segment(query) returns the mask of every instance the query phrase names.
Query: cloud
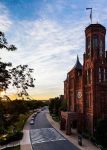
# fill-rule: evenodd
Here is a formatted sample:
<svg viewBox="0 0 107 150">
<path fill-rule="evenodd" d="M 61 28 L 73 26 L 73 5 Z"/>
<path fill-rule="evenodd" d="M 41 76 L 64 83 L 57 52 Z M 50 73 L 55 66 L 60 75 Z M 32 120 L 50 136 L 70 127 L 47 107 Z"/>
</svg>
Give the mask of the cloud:
<svg viewBox="0 0 107 150">
<path fill-rule="evenodd" d="M 71 20 L 71 15 L 68 15 L 66 19 L 64 24 L 62 24 L 59 20 L 51 18 L 50 15 L 57 11 L 58 15 L 66 8 L 69 7 L 69 9 L 77 9 L 79 6 L 74 3 L 73 5 L 73 2 L 70 6 L 62 0 L 58 0 L 58 3 L 50 4 L 48 0 L 47 1 L 45 0 L 46 5 L 44 5 L 44 10 L 39 12 L 42 17 L 39 18 L 32 21 L 30 20 L 11 20 L 9 16 L 7 11 L 4 13 L 7 18 L 10 22 L 10 27 L 8 22 L 7 24 L 8 28 L 4 29 L 9 31 L 8 32 L 7 36 L 9 40 L 9 43 L 11 43 L 15 44 L 18 49 L 16 52 L 2 52 L 1 55 L 4 61 L 8 61 L 12 62 L 14 66 L 20 64 L 28 64 L 30 67 L 35 69 L 34 75 L 33 75 L 36 79 L 36 87 L 33 89 L 29 90 L 31 95 L 38 97 L 54 97 L 58 95 L 63 94 L 63 82 L 66 78 L 66 75 L 69 70 L 74 66 L 76 59 L 77 53 L 80 57 L 80 58 L 81 63 L 83 58 L 82 56 L 85 50 L 85 35 L 84 30 L 88 23 L 87 18 L 88 17 L 81 16 L 81 18 L 77 19 L 75 18 Z M 95 5 L 97 10 L 101 9 L 99 5 Z M 106 15 L 104 15 L 105 17 L 101 18 L 104 22 Z M 14 89 L 11 89 L 12 93 L 15 93 Z M 106 12 L 106 8 L 102 11 Z M 103 3 L 102 8 L 103 6 L 105 1 L 103 1 Z M 87 4 L 92 4 L 91 2 Z"/>
<path fill-rule="evenodd" d="M 30 93 L 37 96 L 44 95 L 50 95 L 53 97 L 57 95 L 55 94 L 63 94 L 63 81 L 65 80 L 67 71 L 68 71 L 72 68 L 75 63 L 75 61 L 77 53 L 82 54 L 83 50 L 84 42 L 84 33 L 82 33 L 83 23 L 83 22 L 80 23 L 78 27 L 69 25 L 67 29 L 56 22 L 51 20 L 46 20 L 42 19 L 44 20 L 36 20 L 32 22 L 26 21 L 16 22 L 18 23 L 13 26 L 14 35 L 10 40 L 11 44 L 13 42 L 18 48 L 19 49 L 15 52 L 2 53 L 2 58 L 3 56 L 5 61 L 7 61 L 9 57 L 10 59 L 11 57 L 10 61 L 13 62 L 13 65 L 24 64 L 28 64 L 30 67 L 35 69 L 35 71 L 34 75 L 36 79 L 36 88 L 32 90 L 30 90 Z"/>
<path fill-rule="evenodd" d="M 7 7 L 1 3 L 0 4 L 0 31 L 4 32 L 8 31 L 12 24 L 12 22 L 9 16 L 9 13 Z"/>
</svg>

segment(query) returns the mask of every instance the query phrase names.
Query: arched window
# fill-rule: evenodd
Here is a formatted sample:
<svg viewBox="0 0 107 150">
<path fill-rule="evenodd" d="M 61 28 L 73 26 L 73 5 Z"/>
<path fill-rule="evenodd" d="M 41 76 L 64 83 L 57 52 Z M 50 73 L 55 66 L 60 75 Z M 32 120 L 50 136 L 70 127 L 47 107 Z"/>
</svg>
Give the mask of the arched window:
<svg viewBox="0 0 107 150">
<path fill-rule="evenodd" d="M 94 49 L 98 48 L 98 36 L 97 35 L 93 35 L 93 48 L 96 48 Z"/>
<path fill-rule="evenodd" d="M 99 82 L 101 82 L 101 68 L 99 68 Z"/>
<path fill-rule="evenodd" d="M 88 56 L 91 55 L 91 38 L 89 37 L 87 37 L 86 42 L 86 47 Z"/>
<path fill-rule="evenodd" d="M 87 37 L 87 48 L 90 49 L 91 47 L 91 38 L 89 37 Z"/>
<path fill-rule="evenodd" d="M 87 84 L 91 82 L 91 70 L 89 68 L 87 71 Z"/>
<path fill-rule="evenodd" d="M 86 76 L 87 82 L 88 84 L 88 71 L 87 69 Z"/>
<path fill-rule="evenodd" d="M 99 55 L 102 56 L 103 54 L 103 39 L 101 37 L 100 42 L 100 48 Z"/>
<path fill-rule="evenodd" d="M 104 79 L 103 77 L 104 81 L 106 81 L 106 71 L 104 67 Z"/>
</svg>

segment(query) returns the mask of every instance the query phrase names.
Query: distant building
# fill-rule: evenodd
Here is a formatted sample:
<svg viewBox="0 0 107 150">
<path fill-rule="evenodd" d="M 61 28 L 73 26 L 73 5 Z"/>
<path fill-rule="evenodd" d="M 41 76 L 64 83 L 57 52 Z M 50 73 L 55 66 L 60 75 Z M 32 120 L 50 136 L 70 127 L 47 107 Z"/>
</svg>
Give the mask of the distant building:
<svg viewBox="0 0 107 150">
<path fill-rule="evenodd" d="M 67 73 L 67 78 L 64 82 L 64 99 L 67 100 L 67 112 L 61 112 L 61 123 L 60 125 L 61 129 L 66 129 L 66 133 L 69 134 L 71 133 L 71 128 L 72 126 L 76 126 L 78 131 L 81 132 L 85 130 L 89 130 L 93 135 L 96 128 L 96 124 L 98 120 L 107 117 L 107 53 L 105 50 L 105 39 L 106 31 L 105 27 L 100 24 L 91 24 L 85 29 L 86 47 L 85 52 L 83 56 L 83 67 L 79 61 L 79 59 L 77 55 L 77 60 L 75 65 L 71 70 L 71 71 Z"/>
</svg>

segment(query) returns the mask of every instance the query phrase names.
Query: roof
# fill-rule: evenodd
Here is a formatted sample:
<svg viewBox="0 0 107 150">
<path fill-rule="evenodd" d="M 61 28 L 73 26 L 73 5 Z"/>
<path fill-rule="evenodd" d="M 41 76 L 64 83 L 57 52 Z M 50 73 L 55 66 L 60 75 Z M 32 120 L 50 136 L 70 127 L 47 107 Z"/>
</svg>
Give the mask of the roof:
<svg viewBox="0 0 107 150">
<path fill-rule="evenodd" d="M 82 66 L 79 60 L 79 58 L 77 54 L 77 59 L 75 64 L 73 68 L 74 69 L 82 69 Z"/>
<path fill-rule="evenodd" d="M 90 24 L 87 28 L 86 26 L 85 32 L 90 31 L 88 30 L 94 31 L 99 29 L 103 31 L 105 34 L 106 32 L 106 28 L 102 25 L 98 23 L 96 24 Z"/>
</svg>

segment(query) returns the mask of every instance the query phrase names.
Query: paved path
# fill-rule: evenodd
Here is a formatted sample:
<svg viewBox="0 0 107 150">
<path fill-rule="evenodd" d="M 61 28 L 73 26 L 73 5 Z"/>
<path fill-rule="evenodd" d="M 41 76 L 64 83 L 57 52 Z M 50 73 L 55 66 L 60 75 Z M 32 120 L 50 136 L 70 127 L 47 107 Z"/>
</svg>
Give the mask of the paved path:
<svg viewBox="0 0 107 150">
<path fill-rule="evenodd" d="M 60 127 L 59 123 L 55 122 L 52 118 L 48 112 L 46 115 L 48 120 L 55 129 L 67 139 L 72 143 L 78 147 L 79 149 L 84 150 L 97 150 L 99 149 L 88 140 L 84 139 L 83 140 L 83 146 L 79 146 L 78 143 L 78 135 L 76 133 L 69 135 L 71 136 L 67 135 L 66 135 L 65 131 L 61 131 L 60 128 Z"/>
<path fill-rule="evenodd" d="M 23 135 L 24 133 L 23 138 L 20 143 L 20 145 L 21 148 L 19 149 L 24 150 L 32 150 L 32 148 L 30 138 L 29 132 L 30 128 L 30 124 L 29 124 L 31 117 L 32 116 L 30 116 L 27 121 L 23 129 Z"/>
<path fill-rule="evenodd" d="M 35 124 L 33 125 L 31 125 L 30 134 L 32 146 L 33 150 L 78 150 L 80 149 L 76 147 L 76 146 L 71 143 L 55 129 L 52 126 L 47 119 L 46 116 L 47 111 L 42 111 L 36 116 L 35 120 Z"/>
<path fill-rule="evenodd" d="M 24 134 L 24 136 L 21 142 L 20 141 L 12 143 L 9 144 L 4 146 L 0 146 L 0 149 L 2 149 L 5 147 L 9 147 L 13 145 L 17 145 L 21 144 L 21 150 L 32 150 L 33 147 L 33 150 L 80 150 L 78 149 L 85 150 L 98 150 L 98 148 L 93 145 L 90 141 L 84 139 L 83 141 L 83 145 L 82 147 L 78 145 L 77 139 L 77 135 L 73 135 L 73 133 L 71 136 L 67 136 L 64 131 L 59 130 L 59 124 L 53 120 L 49 114 L 48 110 L 44 110 L 46 111 L 42 111 L 40 114 L 39 113 L 35 119 L 35 124 L 33 125 L 29 125 L 29 124 L 31 117 L 28 119 L 25 125 L 23 130 Z M 72 145 L 75 144 L 76 146 Z M 32 141 L 32 146 L 31 144 Z"/>
</svg>

